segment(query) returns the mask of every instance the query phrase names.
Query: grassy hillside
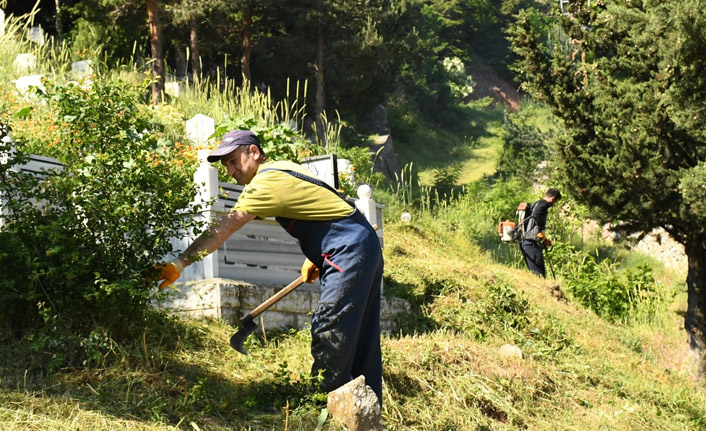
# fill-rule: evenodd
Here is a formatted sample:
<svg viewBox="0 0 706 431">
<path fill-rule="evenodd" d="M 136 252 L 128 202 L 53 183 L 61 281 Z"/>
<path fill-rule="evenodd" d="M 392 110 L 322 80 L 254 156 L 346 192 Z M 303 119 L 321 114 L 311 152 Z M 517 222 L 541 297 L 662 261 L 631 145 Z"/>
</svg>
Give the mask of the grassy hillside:
<svg viewBox="0 0 706 431">
<path fill-rule="evenodd" d="M 493 230 L 503 208 L 496 202 L 516 202 L 522 192 L 511 183 L 498 183 L 496 189 L 476 180 L 491 173 L 503 142 L 503 112 L 478 106 L 463 107 L 443 122 L 429 124 L 407 113 L 391 110 L 390 121 L 402 165 L 414 162 L 424 185 L 429 183 L 436 169 L 459 167 L 457 183 L 467 185 L 464 196 L 432 205 L 429 190 L 414 202 L 404 189 L 376 189 L 376 197 L 385 203 L 385 294 L 402 296 L 412 302 L 414 313 L 400 318 L 398 332 L 383 337 L 384 383 L 383 419 L 387 430 L 697 430 L 706 427 L 706 395 L 701 382 L 690 378 L 682 325 L 686 297 L 680 277 L 664 269 L 658 274 L 665 292 L 657 314 L 648 319 L 609 322 L 580 305 L 562 282 L 537 278 L 522 268 L 517 247 L 498 243 Z M 92 351 L 103 354 L 85 367 L 66 368 L 49 375 L 40 361 L 51 354 L 52 340 L 28 338 L 0 345 L 0 430 L 195 430 L 341 430 L 337 424 L 320 418 L 322 396 L 312 391 L 308 330 L 259 334 L 248 341 L 249 357 L 230 349 L 227 340 L 235 329 L 226 322 L 182 320 L 157 312 L 136 324 L 143 336 L 122 344 L 97 336 Z M 214 116 L 236 109 L 227 98 L 209 105 L 205 90 L 154 110 L 178 123 L 207 105 Z M 15 92 L 7 72 L 0 81 L 0 113 L 9 117 L 26 104 Z M 31 114 L 23 120 L 26 139 L 44 135 L 43 108 L 39 103 Z M 6 39 L 0 69 L 11 70 L 10 60 L 26 47 L 12 48 Z M 518 346 L 523 358 L 503 354 L 506 343 Z M 412 211 L 412 223 L 399 223 L 402 210 Z M 630 254 L 623 262 L 645 261 Z"/>
<path fill-rule="evenodd" d="M 400 320 L 401 330 L 383 338 L 384 374 L 384 423 L 389 430 L 597 430 L 653 429 L 668 430 L 702 429 L 706 424 L 706 393 L 686 372 L 681 324 L 685 295 L 675 295 L 651 325 L 614 325 L 567 300 L 560 284 L 496 263 L 489 254 L 467 240 L 468 232 L 440 221 L 439 214 L 419 213 L 411 225 L 394 222 L 399 211 L 392 208 L 386 224 L 386 292 L 408 297 L 417 312 Z M 317 428 L 320 410 L 309 388 L 309 333 L 305 330 L 279 334 L 269 333 L 249 341 L 250 356 L 243 356 L 229 348 L 227 340 L 234 328 L 222 321 L 195 322 L 159 317 L 145 323 L 144 337 L 127 346 L 113 345 L 98 367 L 81 370 L 65 370 L 53 376 L 40 375 L 19 345 L 1 348 L 0 429 L 9 430 L 306 430 Z M 520 347 L 523 358 L 503 356 L 499 347 L 509 343 Z M 341 429 L 328 419 L 319 430 Z"/>
</svg>

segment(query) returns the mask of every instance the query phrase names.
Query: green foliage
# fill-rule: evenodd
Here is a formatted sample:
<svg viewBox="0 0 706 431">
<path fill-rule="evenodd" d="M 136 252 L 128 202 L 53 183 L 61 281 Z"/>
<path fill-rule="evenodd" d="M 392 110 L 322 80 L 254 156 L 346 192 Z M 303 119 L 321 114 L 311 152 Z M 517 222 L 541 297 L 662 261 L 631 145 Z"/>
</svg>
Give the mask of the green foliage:
<svg viewBox="0 0 706 431">
<path fill-rule="evenodd" d="M 472 93 L 475 84 L 471 76 L 467 74 L 465 66 L 460 58 L 456 57 L 445 57 L 442 62 L 449 77 L 449 84 L 453 96 L 458 99 L 462 99 Z"/>
<path fill-rule="evenodd" d="M 527 180 L 531 180 L 538 164 L 547 158 L 548 154 L 547 142 L 547 134 L 541 132 L 538 128 L 515 121 L 515 117 L 506 115 L 503 125 L 506 135 L 503 151 L 498 162 L 498 174 L 505 178 L 517 176 Z"/>
<path fill-rule="evenodd" d="M 326 401 L 327 395 L 318 391 L 318 387 L 323 381 L 322 371 L 313 376 L 308 373 L 302 373 L 297 376 L 293 376 L 287 361 L 277 363 L 277 368 L 273 374 L 270 385 L 264 386 L 250 392 L 244 403 L 246 407 L 268 408 L 272 406 L 279 408 L 285 407 L 282 403 L 286 400 L 292 408 L 309 408 L 314 407 L 320 403 Z"/>
<path fill-rule="evenodd" d="M 706 225 L 698 210 L 701 192 L 686 192 L 703 188 L 699 165 L 706 161 L 706 148 L 703 143 L 706 114 L 703 105 L 706 83 L 703 78 L 704 63 L 703 24 L 706 20 L 706 11 L 700 1 L 670 1 L 599 2 L 590 6 L 584 1 L 570 2 L 571 14 L 551 19 L 535 12 L 525 11 L 519 13 L 511 34 L 513 49 L 521 57 L 516 66 L 523 78 L 523 87 L 531 94 L 551 107 L 555 115 L 562 120 L 565 131 L 555 140 L 556 166 L 567 191 L 600 222 L 620 222 L 617 228 L 623 233 L 648 232 L 655 228 L 664 228 L 677 241 L 684 245 L 689 262 L 688 287 L 689 297 L 685 325 L 692 346 L 706 346 L 706 324 L 703 319 L 706 254 Z"/>
<path fill-rule="evenodd" d="M 373 172 L 373 167 L 374 161 L 371 159 L 369 150 L 364 147 L 355 147 L 343 148 L 339 147 L 336 153 L 338 158 L 348 160 L 352 166 L 351 172 L 339 172 L 339 183 L 345 194 L 349 196 L 357 196 L 357 187 L 361 184 L 368 184 L 374 187 L 382 187 L 385 183 L 385 178 L 383 174 L 379 172 Z M 352 176 L 355 181 L 351 181 Z"/>
<path fill-rule="evenodd" d="M 493 329 L 506 331 L 510 330 L 519 331 L 525 330 L 529 324 L 529 319 L 527 311 L 529 304 L 528 300 L 512 286 L 506 283 L 500 282 L 487 283 L 488 294 L 484 307 L 480 309 L 479 318 L 484 322 L 484 326 Z"/>
<path fill-rule="evenodd" d="M 322 154 L 324 149 L 310 142 L 300 133 L 288 125 L 281 123 L 277 123 L 271 126 L 264 126 L 258 123 L 254 116 L 248 116 L 246 117 L 230 117 L 216 127 L 214 136 L 219 138 L 229 131 L 234 130 L 250 130 L 259 138 L 262 148 L 269 160 L 273 161 L 278 160 L 287 160 L 298 162 L 301 157 Z"/>
<path fill-rule="evenodd" d="M 691 216 L 699 219 L 703 222 L 706 222 L 706 162 L 702 162 L 690 169 L 684 171 L 679 184 L 679 190 L 688 207 Z"/>
<path fill-rule="evenodd" d="M 680 242 L 692 240 L 695 232 L 703 233 L 705 228 L 694 226 L 692 221 L 683 217 L 686 208 L 677 188 L 682 170 L 693 167 L 706 156 L 700 145 L 699 128 L 683 128 L 672 115 L 678 109 L 667 96 L 673 90 L 698 92 L 703 86 L 699 80 L 678 80 L 670 78 L 669 58 L 674 54 L 664 48 L 682 28 L 672 28 L 665 20 L 665 14 L 675 14 L 681 2 L 669 1 L 657 6 L 637 2 L 606 5 L 602 3 L 590 8 L 579 2 L 571 6 L 577 8 L 573 15 L 561 18 L 550 37 L 546 30 L 549 19 L 535 12 L 521 12 L 512 32 L 513 47 L 521 59 L 516 66 L 524 78 L 524 87 L 534 96 L 547 103 L 567 129 L 555 142 L 556 162 L 565 182 L 565 189 L 571 191 L 579 202 L 588 206 L 594 216 L 604 221 L 620 220 L 622 229 L 628 232 L 648 231 L 654 227 L 671 225 L 670 232 Z"/>
<path fill-rule="evenodd" d="M 626 321 L 639 316 L 644 317 L 648 320 L 652 318 L 665 299 L 662 287 L 654 280 L 651 267 L 645 263 L 633 270 L 629 269 L 622 273 L 618 270 L 618 264 L 608 259 L 598 261 L 595 257 L 566 244 L 556 243 L 549 255 L 548 260 L 556 272 L 562 279 L 566 288 L 576 300 L 599 315 L 609 320 Z"/>
<path fill-rule="evenodd" d="M 452 166 L 437 168 L 432 171 L 432 187 L 435 191 L 436 196 L 434 200 L 436 202 L 440 199 L 446 199 L 450 198 L 454 190 L 458 188 L 457 185 L 458 180 L 462 172 L 462 166 L 458 165 L 450 165 Z"/>
<path fill-rule="evenodd" d="M 0 250 L 0 267 L 19 269 L 2 278 L 1 308 L 25 312 L 19 320 L 14 313 L 3 313 L 0 324 L 15 334 L 31 333 L 33 347 L 41 357 L 48 355 L 47 367 L 52 370 L 61 365 L 95 362 L 108 338 L 123 339 L 139 328 L 156 285 L 145 278 L 153 275 L 153 264 L 172 251 L 171 239 L 202 225 L 191 217 L 199 210 L 189 203 L 196 191 L 191 172 L 172 161 L 168 142 L 159 140 L 148 119 L 138 108 L 139 90 L 122 84 L 96 81 L 87 91 L 76 85 L 48 86 L 47 100 L 58 112 L 56 126 L 62 138 L 63 170 L 37 176 L 10 169 L 21 162 L 24 144 L 18 143 L 16 153 L 10 154 L 6 145 L 2 152 L 10 161 L 3 166 L 0 192 L 6 199 Z"/>
</svg>

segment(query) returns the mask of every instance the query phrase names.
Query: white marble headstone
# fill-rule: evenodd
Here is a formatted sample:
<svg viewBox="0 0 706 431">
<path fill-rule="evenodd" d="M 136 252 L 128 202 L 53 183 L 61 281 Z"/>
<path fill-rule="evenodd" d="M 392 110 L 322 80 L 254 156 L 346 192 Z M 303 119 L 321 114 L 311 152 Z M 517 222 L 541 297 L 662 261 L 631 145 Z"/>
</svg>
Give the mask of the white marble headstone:
<svg viewBox="0 0 706 431">
<path fill-rule="evenodd" d="M 165 83 L 165 93 L 173 97 L 179 97 L 181 89 L 182 84 L 178 81 L 170 81 Z"/>
<path fill-rule="evenodd" d="M 5 14 L 3 10 L 1 8 L 0 11 L 0 36 L 4 35 L 5 33 Z"/>
<path fill-rule="evenodd" d="M 15 81 L 16 87 L 21 94 L 26 98 L 30 96 L 29 91 L 30 87 L 38 87 L 42 92 L 46 91 L 44 86 L 42 80 L 43 75 L 39 74 L 35 75 L 24 76 L 19 78 Z"/>
<path fill-rule="evenodd" d="M 21 75 L 29 73 L 34 71 L 36 67 L 36 58 L 35 54 L 29 53 L 22 53 L 18 54 L 13 63 L 13 65 L 15 72 Z"/>
<path fill-rule="evenodd" d="M 72 77 L 77 80 L 83 79 L 88 77 L 93 74 L 92 61 L 90 60 L 86 60 L 82 61 L 72 62 Z"/>
<path fill-rule="evenodd" d="M 186 122 L 186 135 L 194 144 L 203 144 L 207 142 L 209 137 L 215 132 L 215 120 L 202 114 L 197 114 Z"/>
<path fill-rule="evenodd" d="M 33 26 L 35 27 L 31 27 L 28 31 L 28 39 L 32 42 L 42 45 L 45 43 L 45 35 L 44 31 L 41 26 Z"/>
</svg>

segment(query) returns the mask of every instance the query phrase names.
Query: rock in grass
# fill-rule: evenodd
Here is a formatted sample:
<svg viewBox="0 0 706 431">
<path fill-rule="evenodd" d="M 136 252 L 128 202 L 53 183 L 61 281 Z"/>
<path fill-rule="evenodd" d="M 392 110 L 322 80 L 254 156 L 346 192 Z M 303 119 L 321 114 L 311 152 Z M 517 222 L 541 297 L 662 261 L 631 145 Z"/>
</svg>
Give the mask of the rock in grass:
<svg viewBox="0 0 706 431">
<path fill-rule="evenodd" d="M 511 344 L 504 344 L 499 348 L 499 352 L 501 356 L 506 357 L 515 357 L 520 359 L 524 358 L 521 350 L 518 346 Z"/>
<path fill-rule="evenodd" d="M 375 431 L 382 430 L 381 415 L 380 405 L 376 395 L 370 387 L 366 385 L 364 375 L 359 377 L 335 390 L 329 393 L 327 407 L 331 416 L 342 423 L 351 431 Z"/>
</svg>

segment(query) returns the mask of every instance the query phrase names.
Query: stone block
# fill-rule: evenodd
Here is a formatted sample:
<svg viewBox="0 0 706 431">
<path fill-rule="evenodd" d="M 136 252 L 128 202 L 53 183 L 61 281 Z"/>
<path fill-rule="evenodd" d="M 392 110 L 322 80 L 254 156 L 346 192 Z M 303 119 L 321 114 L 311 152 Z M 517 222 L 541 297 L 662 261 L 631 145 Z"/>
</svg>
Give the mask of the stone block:
<svg viewBox="0 0 706 431">
<path fill-rule="evenodd" d="M 376 395 L 371 388 L 366 385 L 364 376 L 360 376 L 352 381 L 328 394 L 327 408 L 332 417 L 346 426 L 349 431 L 373 431 L 382 430 L 381 409 Z"/>
<path fill-rule="evenodd" d="M 405 300 L 400 298 L 388 297 L 384 297 L 381 302 L 381 319 L 384 320 L 394 319 L 398 314 L 411 312 L 411 307 L 409 303 Z"/>
<path fill-rule="evenodd" d="M 0 10 L 0 36 L 3 36 L 5 33 L 5 26 L 6 28 L 5 19 L 5 14 L 3 10 L 1 8 Z"/>
<path fill-rule="evenodd" d="M 300 312 L 303 310 L 312 310 L 318 302 L 319 294 L 318 292 L 302 290 L 299 289 L 305 286 L 301 286 L 273 305 L 272 310 L 287 312 Z"/>
<path fill-rule="evenodd" d="M 518 346 L 511 344 L 503 344 L 499 349 L 499 354 L 503 357 L 509 357 L 521 359 L 524 357 L 521 350 Z"/>
<path fill-rule="evenodd" d="M 256 317 L 256 324 L 260 327 L 259 331 L 266 330 L 264 331 L 277 330 L 284 330 L 297 327 L 297 318 L 296 313 L 280 312 L 269 309 Z M 243 310 L 245 315 L 249 310 Z"/>
<path fill-rule="evenodd" d="M 155 301 L 155 305 L 171 310 L 181 315 L 197 318 L 204 317 L 225 319 L 234 323 L 240 318 L 254 309 L 284 287 L 255 285 L 245 282 L 221 278 L 214 278 L 174 284 L 174 290 L 169 290 L 165 298 Z M 255 318 L 259 326 L 261 316 L 266 330 L 285 330 L 291 328 L 303 329 L 310 326 L 312 314 L 317 306 L 320 292 L 309 285 L 302 285 Z M 384 311 L 381 315 L 381 332 L 392 333 L 396 328 L 395 317 L 400 313 L 409 312 L 410 306 L 404 299 L 384 297 L 381 300 L 381 306 Z"/>
</svg>

